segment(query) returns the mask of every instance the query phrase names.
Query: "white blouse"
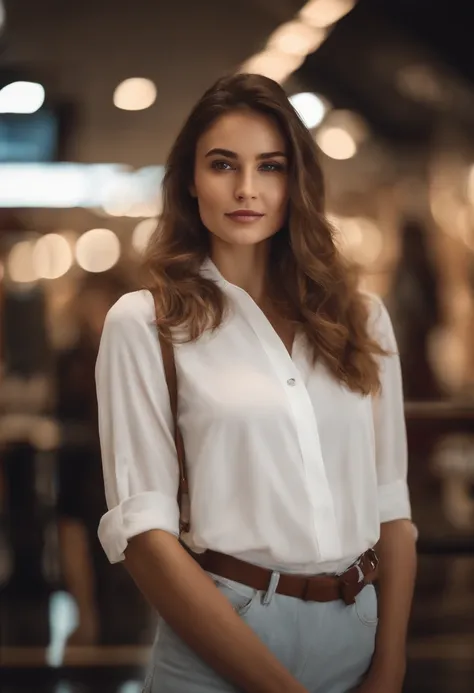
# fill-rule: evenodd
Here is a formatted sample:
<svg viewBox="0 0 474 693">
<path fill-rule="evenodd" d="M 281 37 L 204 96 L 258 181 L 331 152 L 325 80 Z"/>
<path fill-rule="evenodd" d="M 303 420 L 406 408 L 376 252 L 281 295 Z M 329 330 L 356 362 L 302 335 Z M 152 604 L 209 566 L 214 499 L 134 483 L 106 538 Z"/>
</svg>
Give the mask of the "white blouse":
<svg viewBox="0 0 474 693">
<path fill-rule="evenodd" d="M 411 516 L 407 480 L 407 454 L 400 366 L 390 319 L 380 299 L 371 297 L 370 332 L 393 354 L 381 358 L 382 393 L 378 397 L 360 396 L 335 381 L 321 362 L 313 367 L 304 335 L 297 336 L 291 356 L 263 312 L 244 290 L 226 281 L 208 259 L 201 272 L 216 282 L 228 298 L 230 312 L 216 332 L 206 331 L 197 342 L 174 346 L 179 384 L 179 423 L 185 444 L 191 503 L 191 544 L 196 550 L 213 549 L 274 570 L 305 574 L 342 571 L 359 555 L 378 541 L 381 523 Z M 103 331 L 96 371 L 100 434 L 108 511 L 101 519 L 98 536 L 111 563 L 122 560 L 129 538 L 149 530 L 160 529 L 178 536 L 179 514 L 177 502 L 178 466 L 174 444 L 172 415 L 154 318 L 154 303 L 150 292 L 140 291 L 124 295 L 109 311 Z"/>
</svg>

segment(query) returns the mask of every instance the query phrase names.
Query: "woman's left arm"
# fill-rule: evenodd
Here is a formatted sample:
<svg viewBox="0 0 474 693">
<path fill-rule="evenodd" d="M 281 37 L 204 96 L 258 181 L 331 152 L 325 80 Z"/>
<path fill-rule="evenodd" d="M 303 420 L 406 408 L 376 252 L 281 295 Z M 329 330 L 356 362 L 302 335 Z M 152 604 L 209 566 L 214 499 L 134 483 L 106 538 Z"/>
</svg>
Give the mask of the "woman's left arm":
<svg viewBox="0 0 474 693">
<path fill-rule="evenodd" d="M 407 480 L 407 447 L 401 370 L 396 341 L 389 315 L 381 302 L 376 299 L 372 319 L 372 332 L 389 354 L 380 359 L 381 392 L 373 399 L 373 408 L 378 488 L 378 502 L 380 522 L 380 538 L 376 548 L 379 559 L 379 620 L 374 658 L 368 675 L 360 689 L 360 693 L 401 693 L 405 674 L 406 660 L 406 639 L 416 573 L 416 530 L 411 521 L 411 511 Z"/>
<path fill-rule="evenodd" d="M 400 693 L 402 689 L 406 663 L 406 639 L 416 573 L 416 545 L 415 530 L 411 521 L 402 519 L 381 524 L 381 536 L 376 548 L 379 559 L 379 622 L 376 639 L 376 649 L 369 676 L 379 693 Z"/>
</svg>

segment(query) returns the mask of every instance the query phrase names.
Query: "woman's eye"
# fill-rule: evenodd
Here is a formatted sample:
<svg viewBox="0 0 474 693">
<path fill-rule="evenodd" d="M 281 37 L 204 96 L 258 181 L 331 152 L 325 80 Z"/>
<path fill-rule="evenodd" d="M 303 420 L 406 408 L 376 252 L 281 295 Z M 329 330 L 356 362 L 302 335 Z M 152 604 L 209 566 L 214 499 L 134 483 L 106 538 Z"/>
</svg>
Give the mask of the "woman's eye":
<svg viewBox="0 0 474 693">
<path fill-rule="evenodd" d="M 232 167 L 230 163 L 225 161 L 213 161 L 211 165 L 213 169 L 218 170 L 230 170 Z"/>
<path fill-rule="evenodd" d="M 277 172 L 284 171 L 284 165 L 279 163 L 273 162 L 269 162 L 261 165 L 261 170 L 269 172 Z"/>
</svg>

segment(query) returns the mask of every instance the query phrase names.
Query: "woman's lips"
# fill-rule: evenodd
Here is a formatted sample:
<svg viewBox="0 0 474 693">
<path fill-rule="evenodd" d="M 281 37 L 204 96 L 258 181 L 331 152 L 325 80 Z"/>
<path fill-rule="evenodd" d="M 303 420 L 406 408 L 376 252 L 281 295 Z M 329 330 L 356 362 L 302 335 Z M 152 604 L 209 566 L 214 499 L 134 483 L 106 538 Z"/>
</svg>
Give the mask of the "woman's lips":
<svg viewBox="0 0 474 693">
<path fill-rule="evenodd" d="M 232 213 L 227 213 L 226 216 L 236 222 L 241 223 L 250 223 L 258 220 L 262 218 L 265 214 L 255 212 L 251 210 L 239 210 Z"/>
</svg>

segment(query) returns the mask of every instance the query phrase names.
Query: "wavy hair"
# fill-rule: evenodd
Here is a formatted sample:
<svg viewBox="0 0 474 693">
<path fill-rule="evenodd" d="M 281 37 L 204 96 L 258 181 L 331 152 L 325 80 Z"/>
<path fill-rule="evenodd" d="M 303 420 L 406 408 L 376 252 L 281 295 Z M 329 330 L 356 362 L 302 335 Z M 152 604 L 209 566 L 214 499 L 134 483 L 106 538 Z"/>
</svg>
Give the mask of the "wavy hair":
<svg viewBox="0 0 474 693">
<path fill-rule="evenodd" d="M 335 378 L 351 390 L 365 395 L 377 392 L 380 386 L 378 356 L 387 353 L 368 333 L 369 310 L 367 299 L 358 289 L 356 276 L 338 250 L 333 230 L 324 215 L 324 181 L 313 138 L 298 116 L 280 85 L 268 78 L 254 74 L 238 74 L 222 78 L 207 91 L 195 106 L 181 130 L 168 156 L 162 188 L 163 208 L 157 229 L 151 238 L 144 259 L 144 285 L 153 294 L 157 307 L 157 326 L 165 335 L 174 327 L 183 327 L 187 342 L 195 340 L 207 329 L 216 329 L 225 317 L 226 299 L 215 282 L 201 276 L 200 268 L 209 251 L 209 233 L 201 222 L 197 202 L 189 192 L 193 182 L 196 145 L 202 134 L 221 116 L 237 109 L 250 109 L 267 115 L 277 123 L 286 141 L 289 154 L 289 204 L 286 224 L 270 240 L 269 282 L 275 309 L 306 334 L 315 360 L 321 359 Z"/>
</svg>

